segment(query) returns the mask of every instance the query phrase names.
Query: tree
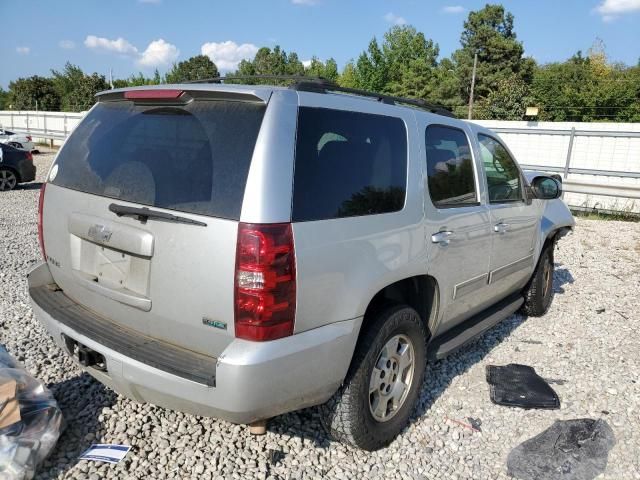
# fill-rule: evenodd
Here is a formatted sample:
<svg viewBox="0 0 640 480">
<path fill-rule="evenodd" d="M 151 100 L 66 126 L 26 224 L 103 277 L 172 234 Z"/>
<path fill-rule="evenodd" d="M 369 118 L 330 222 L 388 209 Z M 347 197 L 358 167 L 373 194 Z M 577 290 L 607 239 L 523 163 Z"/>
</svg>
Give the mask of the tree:
<svg viewBox="0 0 640 480">
<path fill-rule="evenodd" d="M 526 107 L 530 105 L 531 101 L 529 94 L 529 87 L 518 75 L 514 75 L 508 78 L 501 79 L 489 93 L 486 98 L 481 100 L 477 105 L 474 117 L 480 119 L 513 120 L 522 120 L 526 111 Z"/>
<path fill-rule="evenodd" d="M 338 70 L 336 61 L 332 58 L 329 59 L 325 62 L 320 61 L 317 57 L 313 56 L 311 62 L 309 66 L 305 68 L 303 73 L 308 76 L 321 77 L 331 81 L 337 81 L 338 77 Z"/>
<path fill-rule="evenodd" d="M 8 109 L 9 105 L 9 93 L 6 91 L 1 87 L 0 88 L 0 110 L 3 110 Z"/>
<path fill-rule="evenodd" d="M 273 50 L 268 47 L 264 47 L 260 48 L 252 60 L 243 60 L 241 61 L 235 74 L 241 76 L 270 75 L 292 75 L 301 76 L 305 75 L 322 76 L 329 79 L 334 80 L 338 77 L 337 65 L 334 59 L 330 59 L 323 63 L 314 56 L 309 67 L 305 68 L 297 53 L 291 51 L 288 55 L 280 46 L 275 46 Z M 270 79 L 258 80 L 242 80 L 243 83 L 287 84 L 290 82 Z"/>
<path fill-rule="evenodd" d="M 338 84 L 343 87 L 350 88 L 358 88 L 358 82 L 355 64 L 352 59 L 345 66 L 342 72 L 339 76 L 337 80 Z"/>
<path fill-rule="evenodd" d="M 540 120 L 559 121 L 608 121 L 631 122 L 640 120 L 640 68 L 608 63 L 603 43 L 597 39 L 586 58 L 580 51 L 563 63 L 557 62 L 541 66 L 536 70 L 531 86 L 531 93 L 536 104 L 541 108 Z"/>
<path fill-rule="evenodd" d="M 478 62 L 475 89 L 476 98 L 485 98 L 499 81 L 517 75 L 526 83 L 530 82 L 535 64 L 532 60 L 523 57 L 524 49 L 521 43 L 517 39 L 514 27 L 514 18 L 512 14 L 505 11 L 504 6 L 487 4 L 483 9 L 470 12 L 468 18 L 464 23 L 464 29 L 461 35 L 461 49 L 455 51 L 452 57 L 456 67 L 456 73 L 460 81 L 460 97 L 466 101 L 469 97 L 474 55 L 478 54 Z"/>
<path fill-rule="evenodd" d="M 20 78 L 9 83 L 9 103 L 13 105 L 13 109 L 20 110 L 34 110 L 57 111 L 60 107 L 60 98 L 55 88 L 55 85 L 52 79 L 39 76 L 33 76 L 28 78 Z"/>
<path fill-rule="evenodd" d="M 62 73 L 52 69 L 53 82 L 58 95 L 60 98 L 60 106 L 63 111 L 80 111 L 89 109 L 95 102 L 95 94 L 109 88 L 104 76 L 94 73 L 91 75 L 86 75 L 81 68 L 72 64 L 67 62 Z"/>
<path fill-rule="evenodd" d="M 362 52 L 356 63 L 355 73 L 357 86 L 359 88 L 375 92 L 383 92 L 388 82 L 388 67 L 383 54 L 375 37 L 370 42 L 367 51 Z"/>
<path fill-rule="evenodd" d="M 387 72 L 388 83 L 384 89 L 385 93 L 398 96 L 428 99 L 433 86 L 433 78 L 439 52 L 439 47 L 431 39 L 426 39 L 423 33 L 419 32 L 412 26 L 395 26 L 385 33 L 382 51 Z"/>
<path fill-rule="evenodd" d="M 166 74 L 165 79 L 166 83 L 181 83 L 191 81 L 217 77 L 219 76 L 218 68 L 210 58 L 204 55 L 198 55 L 173 65 L 170 71 Z M 156 76 L 155 80 L 161 84 L 159 74 L 156 70 Z"/>
</svg>

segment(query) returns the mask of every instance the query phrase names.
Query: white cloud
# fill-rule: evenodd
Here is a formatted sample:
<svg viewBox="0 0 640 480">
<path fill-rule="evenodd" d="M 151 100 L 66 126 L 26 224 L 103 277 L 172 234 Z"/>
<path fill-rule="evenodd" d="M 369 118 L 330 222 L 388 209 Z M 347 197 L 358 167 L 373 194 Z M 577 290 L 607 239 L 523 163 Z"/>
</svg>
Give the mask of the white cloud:
<svg viewBox="0 0 640 480">
<path fill-rule="evenodd" d="M 317 5 L 319 2 L 319 0 L 291 0 L 291 4 L 292 3 L 295 5 L 301 5 L 310 6 Z"/>
<path fill-rule="evenodd" d="M 637 11 L 640 11 L 640 0 L 602 0 L 602 3 L 594 10 L 601 15 L 604 22 L 611 22 L 618 18 L 620 15 Z"/>
<path fill-rule="evenodd" d="M 400 16 L 396 15 L 391 12 L 389 12 L 383 17 L 385 21 L 395 25 L 404 25 L 407 23 L 406 19 Z"/>
<path fill-rule="evenodd" d="M 83 43 L 86 47 L 94 50 L 101 51 L 113 52 L 125 55 L 137 55 L 139 50 L 130 43 L 121 37 L 115 40 L 111 40 L 103 37 L 99 37 L 92 35 L 88 35 Z"/>
<path fill-rule="evenodd" d="M 302 63 L 305 68 L 309 68 L 311 66 L 312 60 L 303 60 Z"/>
<path fill-rule="evenodd" d="M 75 48 L 75 44 L 73 41 L 69 40 L 61 40 L 58 44 L 60 48 L 65 49 L 71 49 Z"/>
<path fill-rule="evenodd" d="M 90 35 L 85 38 L 84 45 L 88 48 L 97 51 L 114 53 L 129 57 L 135 58 L 138 65 L 143 68 L 159 67 L 168 65 L 176 60 L 180 53 L 178 48 L 174 45 L 165 41 L 164 39 L 158 39 L 151 42 L 144 51 L 140 52 L 135 46 L 123 38 L 111 39 Z"/>
<path fill-rule="evenodd" d="M 454 5 L 450 6 L 445 6 L 442 8 L 442 12 L 448 14 L 458 14 L 466 12 L 466 8 L 462 6 L 458 5 Z"/>
<path fill-rule="evenodd" d="M 30 52 L 30 47 L 24 46 L 18 46 L 20 47 L 16 47 L 16 52 L 19 54 L 24 55 L 28 55 Z"/>
<path fill-rule="evenodd" d="M 250 43 L 246 43 L 238 45 L 236 42 L 228 40 L 223 42 L 210 42 L 206 43 L 201 46 L 201 53 L 207 56 L 215 63 L 219 70 L 224 71 L 228 71 L 236 69 L 241 60 L 252 58 L 257 52 L 259 48 L 255 45 Z"/>
<path fill-rule="evenodd" d="M 158 39 L 151 42 L 146 49 L 141 55 L 137 62 L 142 67 L 152 67 L 165 66 L 175 61 L 178 57 L 180 52 L 176 46 L 167 42 L 162 39 Z"/>
</svg>

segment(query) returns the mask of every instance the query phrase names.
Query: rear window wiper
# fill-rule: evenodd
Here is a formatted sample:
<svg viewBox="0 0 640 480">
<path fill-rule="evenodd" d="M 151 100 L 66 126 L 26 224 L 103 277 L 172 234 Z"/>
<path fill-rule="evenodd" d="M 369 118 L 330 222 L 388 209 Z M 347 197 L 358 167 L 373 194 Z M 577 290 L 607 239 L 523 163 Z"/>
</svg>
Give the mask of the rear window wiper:
<svg viewBox="0 0 640 480">
<path fill-rule="evenodd" d="M 114 213 L 119 217 L 126 216 L 135 218 L 144 224 L 149 219 L 194 225 L 207 227 L 206 223 L 175 215 L 159 211 L 151 210 L 145 207 L 142 208 L 125 206 L 113 203 L 108 206 L 110 211 Z"/>
</svg>

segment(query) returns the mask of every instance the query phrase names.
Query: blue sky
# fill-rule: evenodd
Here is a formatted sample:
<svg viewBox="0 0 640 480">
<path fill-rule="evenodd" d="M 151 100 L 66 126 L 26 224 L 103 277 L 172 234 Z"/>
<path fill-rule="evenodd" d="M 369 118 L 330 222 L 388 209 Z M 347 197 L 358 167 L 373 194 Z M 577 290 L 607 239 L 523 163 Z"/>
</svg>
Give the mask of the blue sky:
<svg viewBox="0 0 640 480">
<path fill-rule="evenodd" d="M 157 67 L 162 73 L 174 62 L 202 53 L 209 55 L 222 70 L 233 68 L 241 58 L 252 57 L 258 47 L 281 45 L 286 51 L 295 50 L 303 61 L 315 55 L 322 59 L 333 57 L 341 67 L 350 59 L 358 56 L 374 35 L 380 38 L 391 25 L 409 23 L 439 44 L 442 56 L 447 56 L 458 47 L 463 22 L 468 12 L 483 7 L 486 0 L 238 0 L 230 1 L 200 0 L 21 0 L 0 0 L 4 49 L 0 70 L 0 86 L 7 88 L 9 81 L 21 76 L 46 75 L 52 68 L 61 69 L 68 60 L 88 72 L 96 71 L 106 75 L 111 67 L 117 79 L 139 71 L 149 74 Z M 586 51 L 597 36 L 604 41 L 610 59 L 636 65 L 640 57 L 640 0 L 503 0 L 503 5 L 515 15 L 515 29 L 528 55 L 543 63 L 566 59 L 578 50 Z"/>
</svg>

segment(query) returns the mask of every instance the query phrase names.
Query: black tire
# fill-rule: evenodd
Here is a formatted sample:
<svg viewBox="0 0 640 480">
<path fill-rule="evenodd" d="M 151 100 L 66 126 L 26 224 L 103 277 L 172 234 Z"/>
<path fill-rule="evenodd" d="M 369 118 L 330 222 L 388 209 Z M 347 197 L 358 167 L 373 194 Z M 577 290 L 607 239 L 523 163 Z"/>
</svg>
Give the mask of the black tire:
<svg viewBox="0 0 640 480">
<path fill-rule="evenodd" d="M 405 426 L 416 404 L 423 381 L 426 364 L 426 351 L 427 333 L 423 322 L 415 310 L 404 305 L 394 305 L 381 309 L 368 323 L 357 344 L 349 371 L 341 388 L 323 407 L 323 423 L 328 432 L 334 439 L 368 451 L 378 450 L 392 442 Z M 397 386 L 396 377 L 406 377 L 412 373 L 407 393 L 403 393 L 403 398 L 396 409 L 391 408 L 388 419 L 383 421 L 377 420 L 372 412 L 371 399 L 375 394 L 381 403 L 392 401 L 384 397 L 384 382 L 380 386 L 381 395 L 376 387 L 374 392 L 370 394 L 370 381 L 382 382 L 377 375 L 372 377 L 376 363 L 382 359 L 383 350 L 397 338 L 401 339 L 397 351 L 407 348 L 410 341 L 413 354 L 413 366 L 387 375 Z M 397 369 L 395 360 L 389 373 Z M 380 378 L 384 378 L 382 370 L 376 369 L 380 374 Z M 389 385 L 385 393 L 389 396 Z M 390 408 L 387 402 L 385 412 Z"/>
<path fill-rule="evenodd" d="M 530 281 L 523 291 L 525 301 L 520 310 L 524 315 L 536 317 L 542 316 L 548 311 L 554 295 L 553 286 L 554 259 L 553 252 L 553 241 L 543 249 L 538 263 Z"/>
<path fill-rule="evenodd" d="M 16 187 L 19 182 L 19 178 L 15 171 L 11 169 L 7 168 L 0 168 L 0 191 L 8 191 L 12 190 Z"/>
</svg>

